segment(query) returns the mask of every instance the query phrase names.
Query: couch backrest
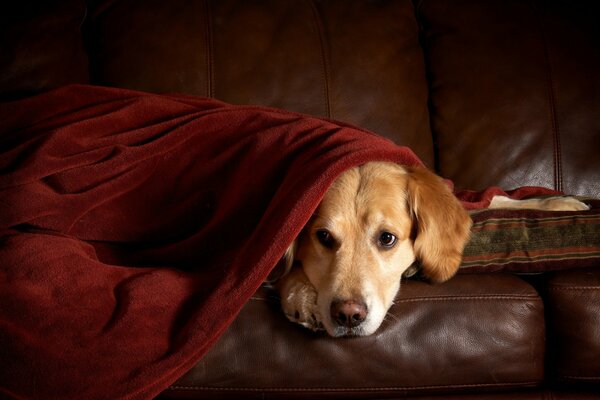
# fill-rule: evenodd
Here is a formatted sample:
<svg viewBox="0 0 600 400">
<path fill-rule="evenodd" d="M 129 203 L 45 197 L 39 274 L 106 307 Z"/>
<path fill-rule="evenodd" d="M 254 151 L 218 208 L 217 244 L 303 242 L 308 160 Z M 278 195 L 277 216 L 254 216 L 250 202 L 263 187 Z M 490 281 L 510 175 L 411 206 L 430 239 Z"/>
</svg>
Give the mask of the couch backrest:
<svg viewBox="0 0 600 400">
<path fill-rule="evenodd" d="M 401 144 L 410 146 L 427 164 L 462 188 L 479 189 L 496 184 L 507 189 L 525 185 L 539 185 L 577 194 L 600 196 L 600 39 L 595 2 L 497 0 L 350 1 L 346 0 L 91 0 L 86 4 L 79 0 L 48 2 L 44 6 L 18 5 L 6 12 L 2 35 L 4 54 L 0 56 L 0 95 L 4 100 L 70 82 L 86 82 L 158 92 L 180 92 L 213 97 L 232 103 L 250 103 L 279 107 L 352 123 L 388 137 Z M 20 16 L 21 24 L 10 23 L 10 13 Z"/>
<path fill-rule="evenodd" d="M 600 195 L 600 45 L 599 2 L 581 1 L 462 0 L 458 1 L 424 0 L 417 5 L 431 90 L 432 129 L 439 149 L 438 169 L 463 187 L 476 188 L 497 184 L 506 188 L 522 185 L 538 185 L 581 194 Z"/>
</svg>

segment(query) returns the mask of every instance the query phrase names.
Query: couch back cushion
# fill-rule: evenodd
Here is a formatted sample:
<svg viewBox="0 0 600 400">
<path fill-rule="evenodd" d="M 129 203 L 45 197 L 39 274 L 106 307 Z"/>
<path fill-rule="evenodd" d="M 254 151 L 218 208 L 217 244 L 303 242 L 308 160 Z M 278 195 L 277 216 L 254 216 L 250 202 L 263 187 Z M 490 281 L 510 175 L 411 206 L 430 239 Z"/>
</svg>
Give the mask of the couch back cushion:
<svg viewBox="0 0 600 400">
<path fill-rule="evenodd" d="M 410 0 L 390 2 L 351 2 L 340 0 L 311 2 L 295 0 L 285 1 L 210 0 L 194 2 L 150 0 L 100 0 L 90 4 L 88 28 L 93 79 L 94 83 L 158 92 L 179 92 L 212 97 L 235 104 L 257 104 L 283 108 L 351 123 L 373 131 L 410 147 L 433 168 L 433 151 L 427 106 L 427 85 L 414 8 Z"/>
<path fill-rule="evenodd" d="M 525 185 L 537 185 L 600 198 L 600 73 L 600 28 L 596 21 L 598 2 L 541 2 L 460 0 L 452 3 L 442 0 L 355 1 L 247 0 L 162 1 L 158 0 L 55 0 L 5 6 L 0 14 L 0 100 L 21 97 L 68 83 L 90 83 L 159 92 L 177 92 L 214 97 L 228 102 L 267 105 L 335 119 L 366 128 L 412 148 L 425 163 L 456 183 L 457 188 L 479 189 L 494 185 L 508 189 Z"/>
<path fill-rule="evenodd" d="M 86 8 L 83 0 L 52 0 L 50 1 L 24 1 L 4 2 L 0 8 L 0 101 L 12 100 L 70 83 L 88 83 L 89 79 L 87 58 L 82 39 L 81 30 L 86 14 Z"/>
<path fill-rule="evenodd" d="M 432 130 L 437 144 L 439 171 L 462 188 L 479 189 L 497 184 L 507 189 L 525 185 L 544 186 L 575 194 L 600 196 L 600 29 L 597 22 L 598 6 L 596 2 L 572 2 L 566 1 L 544 2 L 462 0 L 453 2 L 442 0 L 424 0 L 419 2 L 417 9 L 422 30 L 423 43 L 431 89 Z"/>
</svg>

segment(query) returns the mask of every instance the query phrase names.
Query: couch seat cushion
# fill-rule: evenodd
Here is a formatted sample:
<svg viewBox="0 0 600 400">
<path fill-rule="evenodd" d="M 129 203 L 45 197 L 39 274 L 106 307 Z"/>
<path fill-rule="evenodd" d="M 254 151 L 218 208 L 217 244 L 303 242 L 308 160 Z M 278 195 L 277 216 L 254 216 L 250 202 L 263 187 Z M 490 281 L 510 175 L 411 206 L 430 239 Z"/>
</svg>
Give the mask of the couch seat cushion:
<svg viewBox="0 0 600 400">
<path fill-rule="evenodd" d="M 600 383 L 600 263 L 594 268 L 557 272 L 548 281 L 548 315 L 549 330 L 552 334 L 549 339 L 549 356 L 555 369 L 552 373 L 560 380 L 572 382 L 579 382 Z"/>
<path fill-rule="evenodd" d="M 190 371 L 170 388 L 168 394 L 173 397 L 190 395 L 211 397 L 217 395 L 253 395 L 271 397 L 313 395 L 368 397 L 399 394 L 472 391 L 535 386 L 542 380 L 545 342 L 543 304 L 533 288 L 517 277 L 503 274 L 475 274 L 458 276 L 445 284 L 433 285 L 417 281 L 405 281 L 395 303 L 382 327 L 372 337 L 333 339 L 321 333 L 314 333 L 287 321 L 280 310 L 278 300 L 264 289 L 260 289 L 208 354 Z"/>
</svg>

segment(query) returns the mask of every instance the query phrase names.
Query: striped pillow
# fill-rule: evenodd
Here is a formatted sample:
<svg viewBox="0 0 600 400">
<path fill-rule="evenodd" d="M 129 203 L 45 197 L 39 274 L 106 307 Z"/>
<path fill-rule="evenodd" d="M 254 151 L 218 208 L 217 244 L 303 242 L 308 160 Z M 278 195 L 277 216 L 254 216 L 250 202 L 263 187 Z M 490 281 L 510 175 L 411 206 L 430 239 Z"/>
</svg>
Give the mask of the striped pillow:
<svg viewBox="0 0 600 400">
<path fill-rule="evenodd" d="M 471 214 L 474 223 L 470 240 L 465 249 L 460 272 L 481 272 L 505 271 L 521 273 L 535 273 L 553 270 L 596 266 L 600 267 L 600 200 L 584 200 L 592 206 L 591 210 L 574 212 L 552 212 L 532 210 L 514 210 L 504 209 L 478 210 Z"/>
</svg>

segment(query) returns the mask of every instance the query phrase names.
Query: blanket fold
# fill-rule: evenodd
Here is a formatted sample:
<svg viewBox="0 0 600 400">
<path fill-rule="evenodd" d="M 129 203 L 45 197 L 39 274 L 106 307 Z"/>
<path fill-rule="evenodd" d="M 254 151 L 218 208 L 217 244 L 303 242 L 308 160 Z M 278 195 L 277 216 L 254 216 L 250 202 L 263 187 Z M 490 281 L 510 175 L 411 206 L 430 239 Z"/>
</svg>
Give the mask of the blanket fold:
<svg viewBox="0 0 600 400">
<path fill-rule="evenodd" d="M 69 86 L 27 99 L 0 105 L 0 389 L 0 394 L 22 398 L 144 399 L 153 397 L 193 366 L 219 337 L 271 270 L 310 217 L 330 183 L 345 169 L 373 160 L 385 160 L 407 165 L 422 164 L 410 150 L 358 128 L 293 113 L 258 107 L 229 105 L 214 100 L 176 95 L 156 95 L 126 90 L 85 86 Z M 464 205 L 469 208 L 484 207 L 499 189 L 493 188 L 485 192 L 464 194 Z M 549 191 L 532 189 L 519 192 L 516 197 Z"/>
</svg>

